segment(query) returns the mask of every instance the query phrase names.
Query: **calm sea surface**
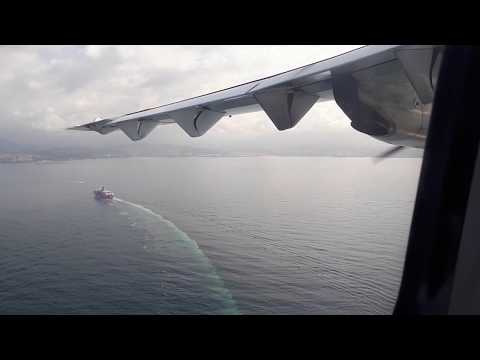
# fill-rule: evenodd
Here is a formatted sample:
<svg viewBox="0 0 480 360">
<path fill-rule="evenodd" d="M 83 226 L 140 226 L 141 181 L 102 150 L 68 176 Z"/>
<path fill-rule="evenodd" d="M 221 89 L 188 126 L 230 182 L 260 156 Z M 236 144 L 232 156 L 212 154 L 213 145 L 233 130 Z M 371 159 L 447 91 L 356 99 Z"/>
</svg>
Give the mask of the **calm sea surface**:
<svg viewBox="0 0 480 360">
<path fill-rule="evenodd" d="M 89 160 L 35 164 L 0 164 L 0 314 L 388 314 L 392 311 L 399 286 L 420 167 L 421 159 L 389 159 L 376 164 L 369 158 L 276 157 L 188 158 L 140 158 Z M 93 200 L 92 190 L 103 184 L 119 198 L 109 204 Z"/>
</svg>

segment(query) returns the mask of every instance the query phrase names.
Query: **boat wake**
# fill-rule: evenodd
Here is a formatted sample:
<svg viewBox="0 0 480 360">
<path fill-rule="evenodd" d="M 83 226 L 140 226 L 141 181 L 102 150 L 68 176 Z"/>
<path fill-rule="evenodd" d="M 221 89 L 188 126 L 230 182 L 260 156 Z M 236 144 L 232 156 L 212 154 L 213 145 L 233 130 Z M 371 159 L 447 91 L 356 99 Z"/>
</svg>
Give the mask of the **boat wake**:
<svg viewBox="0 0 480 360">
<path fill-rule="evenodd" d="M 113 201 L 133 207 L 142 211 L 156 218 L 176 233 L 179 239 L 188 244 L 195 252 L 208 266 L 211 272 L 211 275 L 220 286 L 221 287 L 216 289 L 220 291 L 228 306 L 227 313 L 232 314 L 239 314 L 236 303 L 228 289 L 224 285 L 223 279 L 218 274 L 215 268 L 208 258 L 200 248 L 195 240 L 191 239 L 187 234 L 180 229 L 171 221 L 156 213 L 150 209 L 139 204 L 135 203 L 116 197 L 115 197 Z"/>
</svg>

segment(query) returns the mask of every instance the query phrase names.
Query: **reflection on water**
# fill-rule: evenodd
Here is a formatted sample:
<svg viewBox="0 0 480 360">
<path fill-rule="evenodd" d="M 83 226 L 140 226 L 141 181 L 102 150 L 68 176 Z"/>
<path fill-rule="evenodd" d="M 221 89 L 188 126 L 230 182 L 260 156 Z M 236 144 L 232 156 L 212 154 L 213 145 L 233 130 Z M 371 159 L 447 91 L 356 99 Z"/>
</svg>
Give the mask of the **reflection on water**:
<svg viewBox="0 0 480 360">
<path fill-rule="evenodd" d="M 371 159 L 353 158 L 305 158 L 176 158 L 91 160 L 41 164 L 0 165 L 0 224 L 2 228 L 0 235 L 0 313 L 151 313 L 174 314 L 197 313 L 254 313 L 379 314 L 391 312 L 399 286 L 421 159 L 389 159 L 375 165 Z M 91 191 L 103 183 L 120 198 L 107 204 L 94 201 Z"/>
</svg>

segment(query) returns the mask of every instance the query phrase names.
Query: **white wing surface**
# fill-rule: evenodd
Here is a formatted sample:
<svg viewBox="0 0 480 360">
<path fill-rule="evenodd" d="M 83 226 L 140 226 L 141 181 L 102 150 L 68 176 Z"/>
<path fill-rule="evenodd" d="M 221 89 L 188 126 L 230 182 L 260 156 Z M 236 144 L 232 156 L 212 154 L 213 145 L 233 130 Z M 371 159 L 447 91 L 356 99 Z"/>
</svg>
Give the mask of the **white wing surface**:
<svg viewBox="0 0 480 360">
<path fill-rule="evenodd" d="M 389 143 L 406 146 L 423 147 L 429 120 L 433 97 L 443 46 L 421 45 L 377 45 L 367 46 L 321 61 L 272 76 L 189 99 L 69 128 L 75 130 L 95 131 L 104 135 L 120 129 L 133 141 L 144 139 L 157 125 L 176 123 L 190 136 L 195 137 L 203 135 L 223 117 L 263 110 L 280 131 L 294 127 L 316 102 L 334 100 L 349 118 L 354 129 Z"/>
</svg>

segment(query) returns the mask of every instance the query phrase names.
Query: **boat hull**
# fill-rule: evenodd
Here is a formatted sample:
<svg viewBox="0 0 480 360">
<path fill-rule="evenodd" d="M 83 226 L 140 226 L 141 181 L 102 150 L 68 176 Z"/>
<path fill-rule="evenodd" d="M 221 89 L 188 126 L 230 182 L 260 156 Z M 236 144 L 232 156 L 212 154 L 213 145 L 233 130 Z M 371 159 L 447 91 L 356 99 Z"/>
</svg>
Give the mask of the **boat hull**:
<svg viewBox="0 0 480 360">
<path fill-rule="evenodd" d="M 95 199 L 100 200 L 111 200 L 114 198 L 114 194 L 110 192 L 105 192 L 96 190 L 95 192 L 94 190 L 94 195 Z"/>
</svg>

